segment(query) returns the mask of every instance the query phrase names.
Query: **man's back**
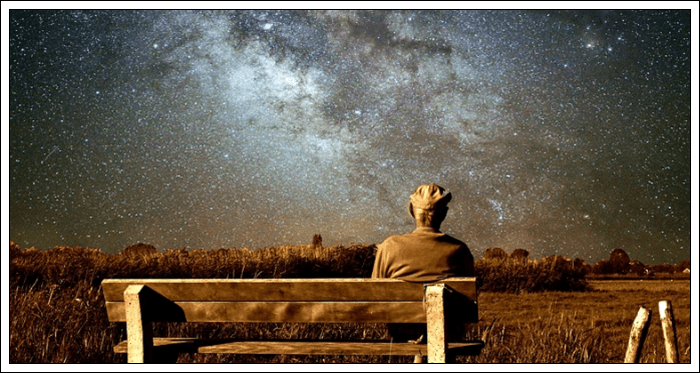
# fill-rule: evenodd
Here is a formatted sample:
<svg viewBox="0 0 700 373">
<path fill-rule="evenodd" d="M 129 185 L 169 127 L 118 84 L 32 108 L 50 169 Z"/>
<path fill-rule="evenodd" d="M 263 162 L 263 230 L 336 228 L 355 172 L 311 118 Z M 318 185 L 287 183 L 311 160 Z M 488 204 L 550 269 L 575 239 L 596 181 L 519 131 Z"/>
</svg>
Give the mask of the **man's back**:
<svg viewBox="0 0 700 373">
<path fill-rule="evenodd" d="M 372 278 L 392 278 L 412 282 L 432 282 L 451 277 L 467 277 L 474 276 L 474 263 L 472 254 L 465 243 L 440 232 L 440 226 L 447 213 L 447 204 L 451 199 L 451 193 L 436 184 L 432 183 L 418 187 L 410 197 L 408 212 L 415 219 L 417 229 L 408 234 L 390 237 L 378 246 Z M 425 324 L 388 324 L 389 333 L 394 340 L 421 340 L 427 333 Z M 465 336 L 460 330 L 451 330 L 455 336 Z"/>
<path fill-rule="evenodd" d="M 372 278 L 395 278 L 412 282 L 431 282 L 450 277 L 474 275 L 473 257 L 466 245 L 462 242 L 450 236 L 429 227 L 420 227 L 411 233 L 387 238 L 378 248 Z"/>
</svg>

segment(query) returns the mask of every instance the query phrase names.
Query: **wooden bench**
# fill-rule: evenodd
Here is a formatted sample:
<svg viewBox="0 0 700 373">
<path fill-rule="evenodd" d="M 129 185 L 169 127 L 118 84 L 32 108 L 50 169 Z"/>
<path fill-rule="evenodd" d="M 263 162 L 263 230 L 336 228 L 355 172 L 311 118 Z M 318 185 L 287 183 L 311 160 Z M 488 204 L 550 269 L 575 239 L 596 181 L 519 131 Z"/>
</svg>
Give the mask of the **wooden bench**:
<svg viewBox="0 0 700 373">
<path fill-rule="evenodd" d="M 390 355 L 427 356 L 429 362 L 446 362 L 458 355 L 478 355 L 483 347 L 483 341 L 466 341 L 452 342 L 448 339 L 449 331 L 461 325 L 478 322 L 477 297 L 475 278 L 452 278 L 427 285 L 390 279 L 105 279 L 102 284 L 109 321 L 127 323 L 127 339 L 113 348 L 116 353 L 128 353 L 128 363 L 159 361 L 153 357 L 164 356 L 175 356 L 179 353 L 292 354 L 303 355 Z M 304 341 L 292 340 L 262 341 L 185 338 L 153 338 L 152 321 L 193 322 L 291 323 L 428 323 L 427 344 L 407 343 L 396 343 L 392 341 Z"/>
</svg>

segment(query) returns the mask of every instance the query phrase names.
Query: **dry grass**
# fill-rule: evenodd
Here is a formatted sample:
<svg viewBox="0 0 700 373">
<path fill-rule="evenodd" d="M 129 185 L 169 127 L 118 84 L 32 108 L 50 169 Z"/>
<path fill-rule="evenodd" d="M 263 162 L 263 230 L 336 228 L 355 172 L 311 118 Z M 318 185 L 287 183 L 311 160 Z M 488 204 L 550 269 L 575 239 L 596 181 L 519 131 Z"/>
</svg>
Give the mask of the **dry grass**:
<svg viewBox="0 0 700 373">
<path fill-rule="evenodd" d="M 475 271 L 477 275 L 477 284 L 482 291 L 505 293 L 517 293 L 551 291 L 588 291 L 585 270 L 582 266 L 575 266 L 573 262 L 569 262 L 560 257 L 554 260 L 533 262 L 525 260 L 509 259 L 511 258 L 477 260 L 475 264 Z"/>
<path fill-rule="evenodd" d="M 469 359 L 474 362 L 517 363 L 521 362 L 538 363 L 552 362 L 563 363 L 619 363 L 623 361 L 631 328 L 640 306 L 644 306 L 652 310 L 651 326 L 642 352 L 641 363 L 665 363 L 665 351 L 658 311 L 658 301 L 669 300 L 673 306 L 677 332 L 680 362 L 690 363 L 690 281 L 679 281 L 604 281 L 590 283 L 592 290 L 587 292 L 548 292 L 519 294 L 479 293 L 480 322 L 474 335 L 478 335 L 485 327 L 490 330 L 486 346 L 479 357 Z"/>
<path fill-rule="evenodd" d="M 10 304 L 10 363 L 124 363 L 126 356 L 112 353 L 112 347 L 126 337 L 125 324 L 108 322 L 100 285 L 104 278 L 284 278 L 370 277 L 374 258 L 375 245 L 349 247 L 315 248 L 307 246 L 282 246 L 258 250 L 236 249 L 204 251 L 169 250 L 161 253 L 107 254 L 93 249 L 60 247 L 44 252 L 11 247 Z M 500 363 L 536 362 L 559 363 L 605 363 L 622 361 L 631 325 L 640 304 L 653 308 L 655 315 L 642 358 L 642 362 L 663 362 L 664 353 L 656 303 L 662 299 L 671 299 L 676 316 L 681 362 L 690 362 L 690 291 L 688 282 L 600 282 L 588 287 L 582 275 L 555 264 L 527 265 L 522 263 L 477 261 L 477 274 L 480 278 L 480 321 L 468 333 L 468 338 L 485 338 L 487 343 L 480 357 L 459 357 L 459 362 Z M 196 324 L 156 323 L 154 333 L 159 336 L 304 339 L 388 339 L 385 325 L 318 324 Z M 180 354 L 179 362 L 285 363 L 370 362 L 410 363 L 411 357 L 342 356 L 291 356 Z M 575 292 L 550 291 L 554 289 L 587 290 Z"/>
</svg>

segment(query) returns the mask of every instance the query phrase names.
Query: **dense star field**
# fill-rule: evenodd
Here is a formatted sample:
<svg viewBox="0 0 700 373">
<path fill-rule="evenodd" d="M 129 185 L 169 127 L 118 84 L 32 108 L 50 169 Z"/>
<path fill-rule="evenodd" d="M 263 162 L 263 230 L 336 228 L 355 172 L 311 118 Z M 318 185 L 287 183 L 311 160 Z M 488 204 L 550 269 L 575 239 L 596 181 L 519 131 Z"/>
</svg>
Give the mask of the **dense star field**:
<svg viewBox="0 0 700 373">
<path fill-rule="evenodd" d="M 691 100 L 690 11 L 326 11 L 9 11 L 10 108 L 10 238 L 22 246 L 83 245 L 113 252 L 140 241 L 163 248 L 260 247 L 311 242 L 312 235 L 321 233 L 324 245 L 381 243 L 388 235 L 408 233 L 416 226 L 406 211 L 409 195 L 419 185 L 434 182 L 453 192 L 453 200 L 442 230 L 466 242 L 478 258 L 488 247 L 529 248 L 533 256 L 561 254 L 594 262 L 618 247 L 644 263 L 677 262 L 690 257 Z"/>
</svg>

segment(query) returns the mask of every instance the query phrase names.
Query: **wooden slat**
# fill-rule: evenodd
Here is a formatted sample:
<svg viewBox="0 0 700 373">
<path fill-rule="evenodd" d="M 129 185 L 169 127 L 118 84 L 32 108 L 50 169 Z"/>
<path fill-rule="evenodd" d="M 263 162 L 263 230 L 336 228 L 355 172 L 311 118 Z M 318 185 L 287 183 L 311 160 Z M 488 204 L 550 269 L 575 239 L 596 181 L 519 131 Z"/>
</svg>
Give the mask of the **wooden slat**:
<svg viewBox="0 0 700 373">
<path fill-rule="evenodd" d="M 102 282 L 105 301 L 123 301 L 123 291 L 130 285 L 145 285 L 166 298 L 175 301 L 367 301 L 422 300 L 424 291 L 423 284 L 390 279 L 107 279 Z M 439 282 L 447 284 L 456 291 L 472 299 L 476 299 L 476 285 L 475 278 L 452 278 Z"/>
<path fill-rule="evenodd" d="M 409 323 L 426 323 L 425 313 L 422 302 L 173 302 L 171 307 L 153 307 L 145 309 L 151 313 L 145 317 L 152 321 L 222 322 L 277 322 L 300 323 L 372 323 L 376 322 Z M 124 302 L 106 302 L 109 320 L 113 322 L 126 322 Z"/>
<path fill-rule="evenodd" d="M 275 354 L 298 355 L 391 355 L 410 356 L 427 354 L 427 345 L 423 344 L 380 342 L 361 342 L 327 341 L 316 342 L 300 341 L 244 341 L 222 340 L 205 340 L 189 338 L 154 338 L 154 347 L 171 351 L 187 353 L 226 353 L 249 354 Z M 450 355 L 477 355 L 484 345 L 482 341 L 472 341 L 468 342 L 456 342 L 450 343 L 448 348 Z M 114 347 L 114 353 L 127 353 L 126 340 Z"/>
</svg>

